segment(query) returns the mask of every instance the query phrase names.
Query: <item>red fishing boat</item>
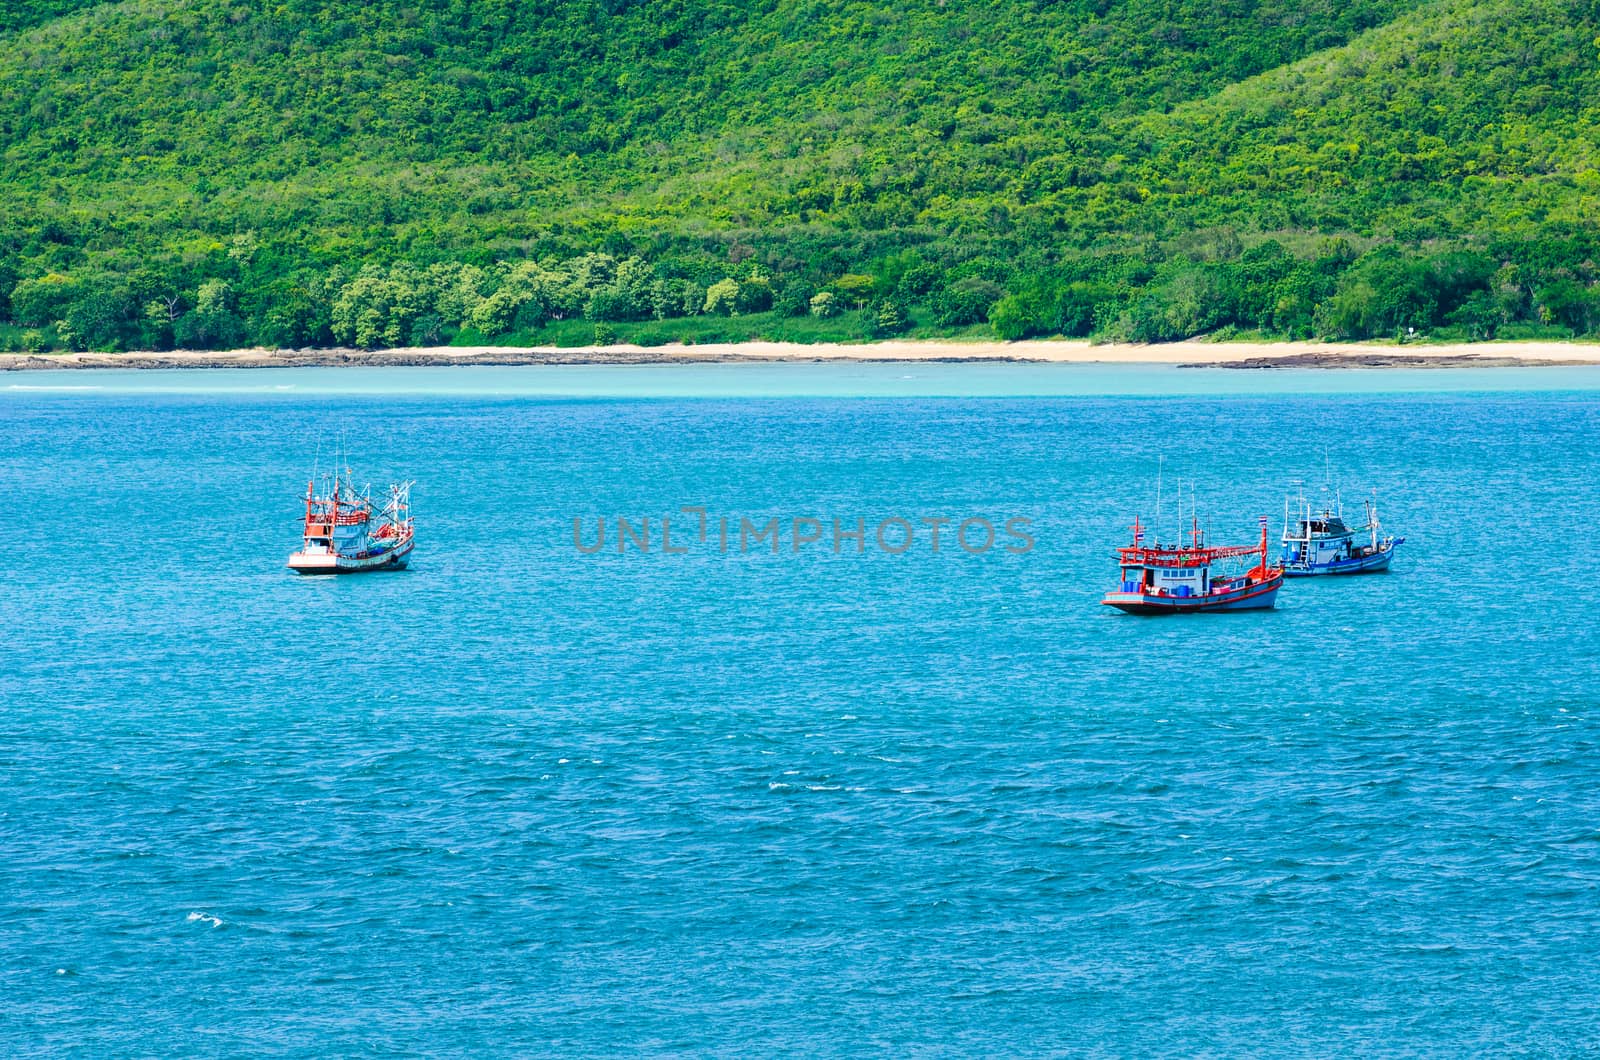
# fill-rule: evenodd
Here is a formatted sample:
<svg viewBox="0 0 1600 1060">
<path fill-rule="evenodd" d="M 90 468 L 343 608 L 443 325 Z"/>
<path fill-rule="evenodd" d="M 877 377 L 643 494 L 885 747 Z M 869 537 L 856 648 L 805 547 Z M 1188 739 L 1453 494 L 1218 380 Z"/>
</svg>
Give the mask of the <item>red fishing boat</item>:
<svg viewBox="0 0 1600 1060">
<path fill-rule="evenodd" d="M 348 468 L 342 475 L 335 473 L 325 478 L 323 493 L 317 493 L 314 480 L 307 484 L 302 548 L 290 556 L 287 566 L 301 574 L 333 574 L 405 568 L 414 546 L 414 530 L 409 501 L 411 482 L 389 485 L 380 505 L 372 499 L 370 487 L 358 492 L 351 483 Z"/>
<path fill-rule="evenodd" d="M 1101 603 L 1132 614 L 1151 615 L 1272 608 L 1284 577 L 1282 568 L 1268 563 L 1267 519 L 1262 516 L 1260 545 L 1221 547 L 1206 546 L 1197 519 L 1191 529 L 1189 545 L 1144 547 L 1145 528 L 1135 519 L 1132 545 L 1117 550 L 1122 574 L 1119 588 L 1106 594 Z"/>
</svg>

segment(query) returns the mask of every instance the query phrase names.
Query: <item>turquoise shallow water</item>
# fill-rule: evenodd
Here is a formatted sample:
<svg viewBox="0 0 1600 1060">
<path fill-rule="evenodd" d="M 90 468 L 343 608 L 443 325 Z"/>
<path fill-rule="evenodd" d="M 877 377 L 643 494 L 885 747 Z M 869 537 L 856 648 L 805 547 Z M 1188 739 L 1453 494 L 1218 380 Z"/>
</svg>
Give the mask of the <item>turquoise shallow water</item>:
<svg viewBox="0 0 1600 1060">
<path fill-rule="evenodd" d="M 8 557 L 0 629 L 0 1044 L 7 1055 L 782 1054 L 1591 1054 L 1600 1048 L 1600 768 L 1600 590 L 1592 537 L 1600 447 L 1600 375 L 1576 370 L 1272 374 L 980 366 L 794 366 L 657 370 L 13 374 L 0 377 L 0 553 Z M 1377 489 L 1389 527 L 1409 538 L 1391 575 L 1289 584 L 1275 612 L 1150 621 L 1097 606 L 1134 511 L 1152 514 L 1156 459 L 1194 485 L 1216 539 L 1251 539 L 1258 513 L 1279 521 L 1287 478 L 1319 479 L 1327 445 L 1351 496 Z M 1030 552 L 791 552 L 579 555 L 570 519 L 671 514 L 685 504 L 736 517 L 1028 517 L 1038 545 Z M 415 478 L 420 545 L 410 573 L 304 580 L 283 570 L 315 441 L 341 432 L 360 470 Z"/>
</svg>

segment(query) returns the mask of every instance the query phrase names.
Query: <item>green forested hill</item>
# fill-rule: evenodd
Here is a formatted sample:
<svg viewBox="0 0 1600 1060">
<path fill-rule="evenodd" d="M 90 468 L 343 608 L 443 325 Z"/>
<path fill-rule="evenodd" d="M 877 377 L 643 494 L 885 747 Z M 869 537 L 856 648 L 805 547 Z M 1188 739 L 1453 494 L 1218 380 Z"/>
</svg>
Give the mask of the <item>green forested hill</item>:
<svg viewBox="0 0 1600 1060">
<path fill-rule="evenodd" d="M 432 342 L 498 337 L 530 341 L 888 334 L 913 328 L 1168 339 L 1227 329 L 1363 337 L 1409 328 L 1466 335 L 1587 332 L 1595 323 L 1596 107 L 1600 44 L 1593 5 L 1569 0 L 1396 2 L 1137 0 L 728 3 L 651 0 L 537 4 L 512 0 L 134 0 L 116 4 L 32 0 L 0 16 L 0 340 L 40 347 Z"/>
<path fill-rule="evenodd" d="M 96 5 L 97 0 L 10 0 L 0 8 L 0 32 L 10 33 L 46 22 L 74 11 L 91 8 Z"/>
</svg>

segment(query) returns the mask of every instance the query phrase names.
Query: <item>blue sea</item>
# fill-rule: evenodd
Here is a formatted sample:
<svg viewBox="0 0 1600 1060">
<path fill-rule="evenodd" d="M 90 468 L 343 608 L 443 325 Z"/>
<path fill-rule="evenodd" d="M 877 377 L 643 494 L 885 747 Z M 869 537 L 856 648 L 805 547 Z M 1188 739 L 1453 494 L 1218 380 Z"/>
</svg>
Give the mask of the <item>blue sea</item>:
<svg viewBox="0 0 1600 1060">
<path fill-rule="evenodd" d="M 1097 1056 L 1592 1055 L 1600 1050 L 1600 368 L 1268 373 L 1098 365 L 786 365 L 0 373 L 0 1053 L 7 1056 L 1082 1055 Z M 1348 510 L 1375 493 L 1387 528 L 1407 539 L 1388 575 L 1291 581 L 1274 611 L 1148 620 L 1099 606 L 1136 513 L 1169 540 L 1195 510 L 1215 543 L 1255 542 L 1263 514 L 1276 540 L 1292 479 L 1320 499 L 1330 466 Z M 307 478 L 342 452 L 364 482 L 413 479 L 419 545 L 408 572 L 321 580 L 288 573 Z M 966 550 L 951 535 L 968 519 L 1026 527 L 1032 548 Z M 719 519 L 779 520 L 780 547 L 719 547 Z M 900 518 L 913 530 L 904 552 L 882 548 L 874 528 Z M 651 523 L 650 552 L 616 538 L 617 518 Z M 794 519 L 816 519 L 824 536 L 794 548 Z M 865 533 L 833 549 L 833 519 Z M 924 519 L 948 519 L 938 552 Z M 682 553 L 660 549 L 664 517 Z"/>
</svg>

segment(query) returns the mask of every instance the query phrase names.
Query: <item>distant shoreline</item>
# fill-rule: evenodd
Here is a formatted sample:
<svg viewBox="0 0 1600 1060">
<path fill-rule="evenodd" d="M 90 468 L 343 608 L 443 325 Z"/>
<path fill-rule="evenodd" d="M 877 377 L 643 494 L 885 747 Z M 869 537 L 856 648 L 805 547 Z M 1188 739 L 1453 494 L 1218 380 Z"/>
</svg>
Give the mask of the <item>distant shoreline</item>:
<svg viewBox="0 0 1600 1060">
<path fill-rule="evenodd" d="M 762 342 L 693 345 L 576 347 L 441 347 L 376 350 L 334 349 L 134 352 L 124 353 L 0 354 L 0 371 L 109 368 L 162 369 L 308 367 L 361 367 L 759 363 L 782 362 L 1014 362 L 1076 364 L 1109 363 L 1252 369 L 1293 368 L 1346 369 L 1600 365 L 1600 345 L 1556 342 L 1489 342 L 1469 344 L 1408 345 L 1302 342 L 1262 343 L 1190 342 L 1150 345 L 1102 344 L 1065 340 L 960 342 L 902 340 L 855 344 L 793 344 Z"/>
</svg>

